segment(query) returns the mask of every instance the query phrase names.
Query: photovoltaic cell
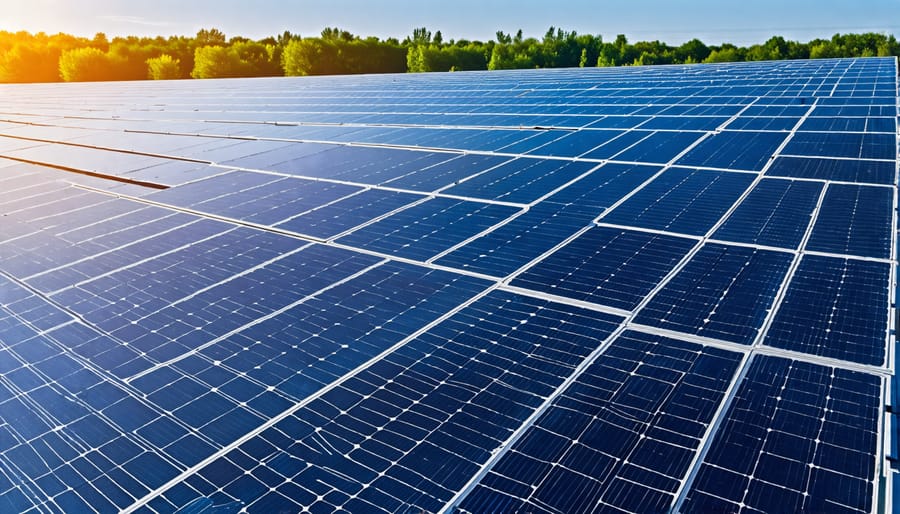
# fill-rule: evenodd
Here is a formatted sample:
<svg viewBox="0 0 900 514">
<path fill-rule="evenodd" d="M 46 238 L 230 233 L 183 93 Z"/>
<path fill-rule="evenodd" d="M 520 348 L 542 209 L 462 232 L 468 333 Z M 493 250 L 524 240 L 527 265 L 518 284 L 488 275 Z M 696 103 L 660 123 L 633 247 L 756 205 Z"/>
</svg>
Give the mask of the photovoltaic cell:
<svg viewBox="0 0 900 514">
<path fill-rule="evenodd" d="M 178 191 L 183 200 L 172 200 L 167 198 L 168 190 L 149 196 L 154 200 L 239 220 L 268 225 L 273 225 L 293 216 L 360 191 L 358 187 L 332 183 L 290 178 L 283 178 L 276 181 L 247 189 L 233 188 L 228 192 L 205 199 L 196 196 L 208 194 L 212 189 L 206 181 L 195 183 L 191 191 Z"/>
<path fill-rule="evenodd" d="M 512 285 L 632 311 L 695 244 L 695 240 L 662 235 L 603 227 L 598 227 L 590 230 L 554 253 L 513 280 Z"/>
<path fill-rule="evenodd" d="M 714 234 L 713 238 L 717 239 L 793 249 L 798 248 L 806 231 L 822 190 L 822 184 L 812 182 L 767 179 L 760 181 Z"/>
<path fill-rule="evenodd" d="M 653 134 L 653 132 L 640 130 L 631 130 L 623 133 L 619 136 L 581 155 L 581 158 L 596 159 L 608 159 L 647 138 Z"/>
<path fill-rule="evenodd" d="M 767 171 L 766 175 L 773 176 L 815 179 L 890 185 L 894 183 L 896 171 L 895 162 L 858 159 L 834 159 L 790 157 L 778 157 Z"/>
<path fill-rule="evenodd" d="M 339 239 L 340 243 L 408 258 L 426 260 L 442 252 L 515 214 L 519 209 L 509 206 L 469 202 L 445 198 L 434 198 L 424 203 L 413 206 L 358 230 Z"/>
<path fill-rule="evenodd" d="M 884 263 L 808 255 L 803 257 L 798 268 L 795 272 L 764 340 L 766 345 L 827 357 L 874 365 L 884 364 L 889 294 L 886 285 L 891 265 Z"/>
<path fill-rule="evenodd" d="M 723 131 L 706 138 L 677 161 L 679 165 L 708 167 L 741 170 L 760 171 L 770 159 L 774 152 L 785 139 L 788 134 L 773 132 L 747 132 Z"/>
<path fill-rule="evenodd" d="M 793 258 L 787 253 L 715 244 L 707 244 L 664 286 L 636 316 L 636 323 L 744 344 L 753 344 Z"/>
<path fill-rule="evenodd" d="M 806 246 L 807 250 L 881 258 L 891 258 L 891 238 L 894 190 L 892 188 L 838 184 L 831 184 L 826 191 L 825 197 L 809 240 Z"/>
<path fill-rule="evenodd" d="M 713 512 L 872 512 L 874 490 L 881 380 L 877 376 L 777 357 L 757 356 L 743 380 L 689 491 L 681 511 L 686 513 Z"/>
<path fill-rule="evenodd" d="M 437 260 L 438 264 L 447 265 L 500 277 L 509 275 L 584 228 L 590 225 L 594 218 L 620 199 L 635 187 L 653 176 L 659 170 L 655 167 L 614 164 L 607 164 L 551 196 L 526 212 L 492 231 Z M 516 252 L 508 251 L 515 246 Z"/>
<path fill-rule="evenodd" d="M 622 135 L 623 131 L 613 130 L 582 130 L 572 132 L 545 145 L 528 152 L 533 155 L 570 157 L 577 157 L 589 151 Z"/>
<path fill-rule="evenodd" d="M 493 512 L 667 512 L 675 501 L 675 494 L 741 360 L 740 354 L 628 330 L 616 339 L 610 348 L 579 376 L 479 483 L 461 504 L 460 511 L 468 513 Z"/>
<path fill-rule="evenodd" d="M 494 167 L 509 161 L 509 158 L 485 155 L 462 155 L 439 164 L 409 173 L 386 182 L 385 185 L 394 188 L 399 188 L 427 192 L 435 191 L 459 182 L 463 179 Z"/>
<path fill-rule="evenodd" d="M 522 203 L 530 203 L 575 179 L 587 172 L 597 165 L 592 163 L 554 160 L 524 159 L 514 160 L 462 182 L 441 192 L 452 195 Z"/>
<path fill-rule="evenodd" d="M 773 117 L 751 116 L 740 116 L 729 122 L 726 128 L 730 130 L 767 131 L 791 131 L 801 119 L 799 116 L 795 117 Z"/>
<path fill-rule="evenodd" d="M 693 235 L 703 235 L 725 214 L 753 181 L 753 174 L 734 173 L 678 168 L 671 168 L 645 186 L 623 203 L 602 218 L 603 222 L 662 230 Z"/>
<path fill-rule="evenodd" d="M 892 134 L 874 134 L 811 132 L 797 132 L 781 153 L 786 155 L 797 156 L 832 157 L 840 157 L 856 159 L 888 159 L 892 160 L 896 158 L 896 137 Z"/>
<path fill-rule="evenodd" d="M 656 132 L 625 150 L 611 157 L 618 161 L 657 163 L 664 164 L 669 162 L 691 144 L 702 137 L 702 132 L 665 132 Z"/>
<path fill-rule="evenodd" d="M 377 189 L 370 189 L 343 198 L 334 202 L 294 216 L 275 225 L 278 228 L 322 238 L 334 237 L 346 231 L 411 204 L 415 202 L 424 200 L 425 196 Z"/>
</svg>

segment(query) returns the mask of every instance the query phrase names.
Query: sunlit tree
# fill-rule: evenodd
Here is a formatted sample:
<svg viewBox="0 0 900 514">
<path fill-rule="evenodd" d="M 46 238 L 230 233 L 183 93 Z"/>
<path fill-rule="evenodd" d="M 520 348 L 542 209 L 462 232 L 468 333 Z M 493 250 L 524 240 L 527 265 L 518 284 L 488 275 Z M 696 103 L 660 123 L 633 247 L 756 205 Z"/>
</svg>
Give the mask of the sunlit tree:
<svg viewBox="0 0 900 514">
<path fill-rule="evenodd" d="M 181 78 L 180 61 L 167 54 L 164 54 L 155 58 L 151 58 L 146 61 L 148 68 L 148 78 L 155 80 L 171 80 Z"/>
</svg>

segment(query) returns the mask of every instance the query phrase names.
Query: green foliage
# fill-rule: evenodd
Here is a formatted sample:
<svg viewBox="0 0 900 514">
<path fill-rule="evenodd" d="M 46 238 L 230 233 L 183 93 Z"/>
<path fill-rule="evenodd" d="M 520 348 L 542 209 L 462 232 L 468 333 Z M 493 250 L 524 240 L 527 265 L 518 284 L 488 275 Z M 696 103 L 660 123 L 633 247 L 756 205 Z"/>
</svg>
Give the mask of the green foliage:
<svg viewBox="0 0 900 514">
<path fill-rule="evenodd" d="M 729 44 L 708 46 L 696 38 L 674 47 L 658 41 L 629 42 L 622 33 L 607 43 L 598 35 L 583 35 L 551 26 L 541 39 L 525 36 L 521 30 L 514 33 L 497 32 L 494 41 L 446 40 L 440 31 L 432 32 L 425 27 L 416 28 L 401 44 L 397 39 L 362 38 L 338 27 L 327 27 L 317 37 L 305 39 L 288 31 L 256 41 L 238 35 L 229 39 L 218 28 L 202 29 L 193 37 L 116 37 L 111 40 L 102 32 L 88 38 L 57 34 L 0 31 L 0 82 L 38 82 L 96 80 L 136 80 L 150 78 L 194 78 L 416 72 L 499 69 L 707 63 L 789 59 L 884 56 L 900 56 L 900 45 L 893 35 L 872 33 L 836 34 L 831 39 L 817 39 L 804 43 L 775 36 L 761 44 L 739 47 Z"/>
<path fill-rule="evenodd" d="M 224 78 L 247 77 L 252 76 L 252 67 L 248 62 L 244 61 L 234 47 L 216 46 L 204 46 L 195 49 L 194 66 L 191 77 L 196 79 L 215 78 Z"/>
<path fill-rule="evenodd" d="M 158 57 L 147 59 L 148 73 L 148 77 L 152 80 L 171 80 L 181 78 L 180 61 L 167 54 L 164 54 Z"/>
<path fill-rule="evenodd" d="M 712 50 L 708 57 L 702 62 L 709 63 L 737 62 L 743 60 L 743 57 L 740 51 L 736 47 L 723 45 L 721 48 Z"/>
<path fill-rule="evenodd" d="M 676 61 L 687 63 L 689 61 L 692 63 L 697 63 L 702 62 L 710 55 L 711 51 L 706 45 L 699 40 L 695 38 L 683 44 L 674 50 L 675 57 Z"/>
<path fill-rule="evenodd" d="M 226 43 L 226 38 L 225 34 L 217 29 L 213 28 L 211 29 L 200 29 L 195 38 L 196 43 L 198 47 L 207 46 L 224 46 Z"/>
<path fill-rule="evenodd" d="M 110 80 L 111 76 L 110 71 L 119 63 L 114 61 L 108 54 L 96 48 L 90 47 L 84 47 L 70 50 L 63 52 L 59 60 L 59 72 L 63 80 L 69 82 L 95 81 Z"/>
<path fill-rule="evenodd" d="M 0 82 L 6 83 L 47 82 L 59 81 L 60 77 L 59 63 L 61 52 L 59 48 L 48 46 L 39 46 L 22 43 L 16 43 L 11 49 L 0 54 Z"/>
<path fill-rule="evenodd" d="M 379 41 L 376 37 L 363 40 L 358 38 L 350 39 L 330 36 L 326 38 L 308 38 L 292 41 L 283 49 L 282 60 L 285 75 L 292 76 L 373 73 L 400 73 L 407 71 L 408 57 L 408 50 L 400 46 Z"/>
</svg>

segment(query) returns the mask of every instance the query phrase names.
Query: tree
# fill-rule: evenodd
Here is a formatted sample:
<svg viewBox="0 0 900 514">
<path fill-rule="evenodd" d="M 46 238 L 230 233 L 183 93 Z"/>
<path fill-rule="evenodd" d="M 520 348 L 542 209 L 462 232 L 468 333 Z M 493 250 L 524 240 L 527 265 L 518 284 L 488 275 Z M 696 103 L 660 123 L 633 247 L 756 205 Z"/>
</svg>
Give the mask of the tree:
<svg viewBox="0 0 900 514">
<path fill-rule="evenodd" d="M 742 60 L 742 56 L 737 47 L 730 45 L 724 45 L 718 49 L 713 49 L 707 58 L 702 62 L 711 63 L 737 62 Z"/>
<path fill-rule="evenodd" d="M 676 49 L 675 50 L 676 59 L 681 62 L 685 62 L 698 63 L 703 61 L 708 57 L 711 52 L 710 48 L 698 39 L 696 38 L 686 42 Z"/>
<path fill-rule="evenodd" d="M 146 61 L 148 68 L 148 78 L 155 80 L 171 80 L 181 78 L 180 61 L 167 54 L 164 54 L 155 58 L 151 58 Z"/>
<path fill-rule="evenodd" d="M 9 50 L 0 55 L 0 82 L 6 83 L 15 82 L 23 83 L 28 82 L 54 82 L 60 79 L 59 59 L 61 54 L 60 49 L 48 46 L 18 42 Z"/>
<path fill-rule="evenodd" d="M 244 61 L 234 47 L 214 46 L 205 46 L 195 49 L 194 68 L 190 75 L 194 78 L 228 78 L 253 76 L 253 68 L 248 62 Z"/>
<path fill-rule="evenodd" d="M 97 32 L 91 42 L 91 46 L 100 50 L 103 52 L 108 52 L 109 50 L 110 44 L 105 33 L 101 32 Z"/>
<path fill-rule="evenodd" d="M 215 28 L 210 29 L 200 29 L 195 38 L 197 46 L 201 47 L 204 46 L 224 46 L 226 43 L 226 37 L 224 33 Z"/>
<path fill-rule="evenodd" d="M 87 47 L 69 50 L 63 53 L 59 60 L 59 68 L 60 74 L 64 81 L 71 82 L 94 81 L 111 80 L 111 69 L 115 67 L 107 53 L 92 47 Z"/>
<path fill-rule="evenodd" d="M 421 27 L 413 29 L 412 37 L 407 39 L 407 42 L 414 45 L 427 45 L 431 43 L 432 37 L 431 32 L 425 27 Z"/>
</svg>

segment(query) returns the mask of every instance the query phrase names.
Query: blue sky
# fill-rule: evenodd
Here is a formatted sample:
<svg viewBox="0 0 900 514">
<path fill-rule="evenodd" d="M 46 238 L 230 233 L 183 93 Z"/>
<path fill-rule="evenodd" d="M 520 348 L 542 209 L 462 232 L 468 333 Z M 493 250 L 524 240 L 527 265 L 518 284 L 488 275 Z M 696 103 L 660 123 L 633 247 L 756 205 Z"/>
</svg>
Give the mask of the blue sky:
<svg viewBox="0 0 900 514">
<path fill-rule="evenodd" d="M 740 0 L 446 0 L 60 0 L 4 0 L 0 15 L 0 30 L 64 32 L 88 36 L 100 31 L 113 35 L 194 35 L 199 28 L 216 27 L 228 34 L 260 38 L 288 30 L 306 36 L 316 35 L 326 26 L 338 26 L 359 35 L 403 38 L 419 25 L 441 31 L 446 39 L 492 39 L 496 31 L 514 32 L 521 27 L 526 36 L 541 37 L 550 25 L 583 33 L 602 34 L 607 41 L 624 32 L 631 41 L 657 39 L 676 45 L 695 37 L 711 44 L 732 42 L 745 45 L 760 42 L 775 34 L 804 41 L 818 37 L 829 37 L 835 33 L 872 31 L 900 34 L 900 0 Z"/>
</svg>

